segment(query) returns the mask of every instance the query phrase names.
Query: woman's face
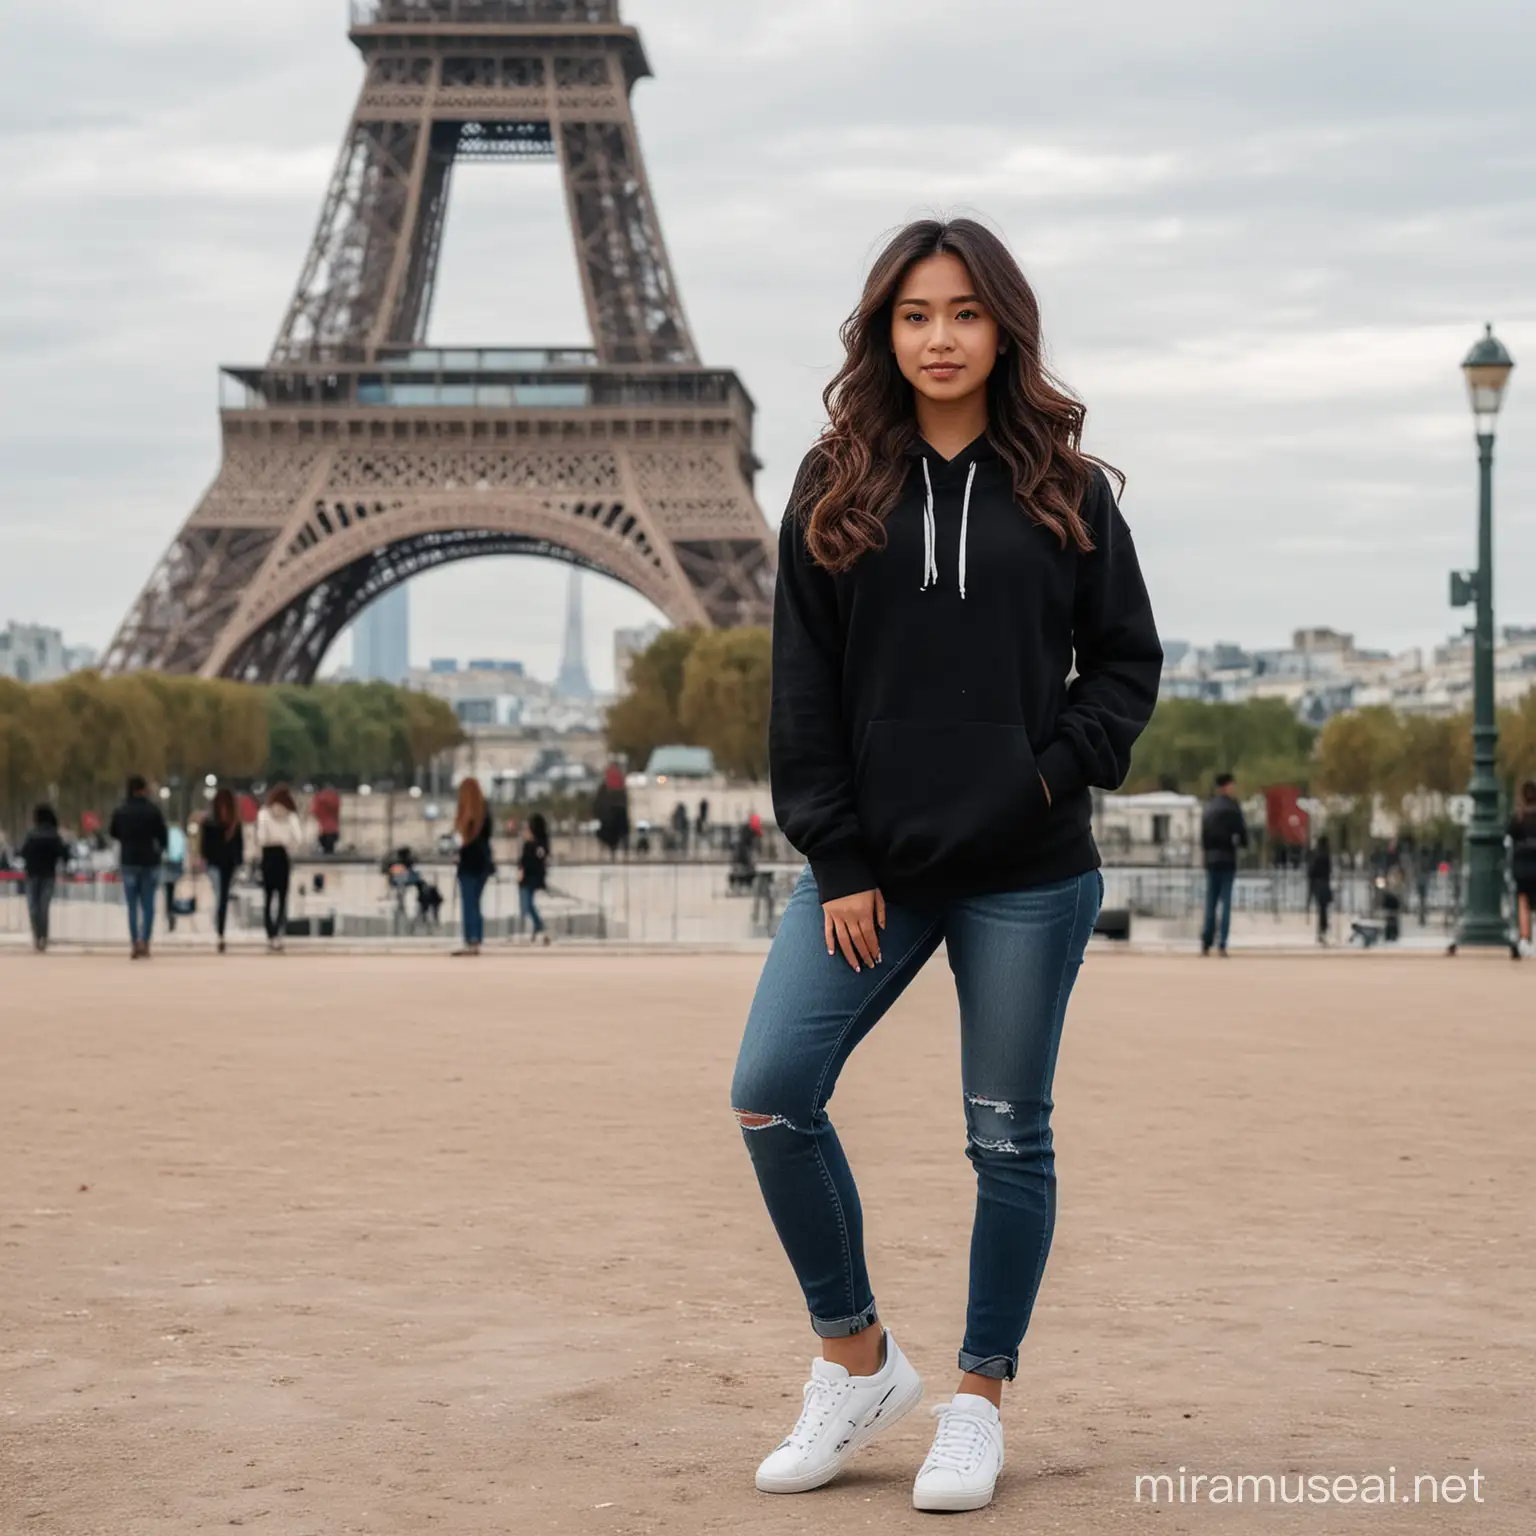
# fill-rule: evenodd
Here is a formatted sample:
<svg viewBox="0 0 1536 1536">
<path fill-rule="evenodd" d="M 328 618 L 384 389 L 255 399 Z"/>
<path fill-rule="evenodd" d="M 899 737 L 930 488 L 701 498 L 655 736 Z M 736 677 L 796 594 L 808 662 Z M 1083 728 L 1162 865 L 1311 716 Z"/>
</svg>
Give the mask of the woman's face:
<svg viewBox="0 0 1536 1536">
<path fill-rule="evenodd" d="M 916 391 L 936 402 L 954 403 L 984 389 L 999 356 L 1000 334 L 996 322 L 976 295 L 967 266 L 954 254 L 944 253 L 925 259 L 912 267 L 898 287 L 892 317 L 892 345 L 901 372 Z"/>
</svg>

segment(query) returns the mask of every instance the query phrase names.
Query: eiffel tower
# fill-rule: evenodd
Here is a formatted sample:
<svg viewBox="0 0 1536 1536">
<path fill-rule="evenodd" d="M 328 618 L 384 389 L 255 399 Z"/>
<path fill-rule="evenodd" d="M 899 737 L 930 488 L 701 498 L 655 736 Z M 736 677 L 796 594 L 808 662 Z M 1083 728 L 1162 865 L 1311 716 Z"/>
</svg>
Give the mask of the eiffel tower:
<svg viewBox="0 0 1536 1536">
<path fill-rule="evenodd" d="M 222 369 L 222 468 L 124 620 L 104 660 L 108 671 L 143 669 L 265 682 L 310 682 L 336 636 L 377 596 L 417 574 L 468 557 L 537 554 L 611 576 L 643 594 L 675 623 L 715 628 L 768 621 L 776 549 L 754 496 L 753 403 L 734 372 L 701 366 L 674 281 L 639 147 L 629 94 L 650 69 L 638 32 L 621 21 L 618 0 L 352 0 L 351 37 L 366 63 L 363 86 L 302 274 L 266 365 Z M 559 162 L 594 348 L 425 344 L 454 164 L 459 158 Z"/>
</svg>

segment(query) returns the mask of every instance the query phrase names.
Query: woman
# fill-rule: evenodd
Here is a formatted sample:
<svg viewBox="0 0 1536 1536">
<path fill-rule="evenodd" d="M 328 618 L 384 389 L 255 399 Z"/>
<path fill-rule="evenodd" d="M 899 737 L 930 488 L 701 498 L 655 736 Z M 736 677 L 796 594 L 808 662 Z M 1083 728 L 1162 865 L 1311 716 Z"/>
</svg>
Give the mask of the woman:
<svg viewBox="0 0 1536 1536">
<path fill-rule="evenodd" d="M 294 798 L 287 785 L 279 784 L 270 791 L 256 821 L 256 842 L 260 852 L 260 870 L 263 892 L 263 916 L 269 951 L 283 951 L 287 919 L 287 908 L 293 857 L 303 847 L 303 829 Z"/>
<path fill-rule="evenodd" d="M 68 863 L 68 848 L 59 832 L 57 815 L 49 804 L 39 804 L 34 808 L 33 823 L 22 844 L 21 857 L 25 878 L 28 914 L 35 948 L 39 954 L 47 950 L 50 933 L 50 910 L 59 868 Z"/>
<path fill-rule="evenodd" d="M 463 945 L 455 954 L 472 956 L 479 955 L 484 935 L 482 897 L 487 882 L 494 873 L 491 822 L 482 788 L 475 777 L 467 777 L 460 786 L 455 828 L 458 837 L 457 876 L 461 900 Z"/>
<path fill-rule="evenodd" d="M 244 862 L 244 844 L 243 829 L 235 797 L 228 788 L 219 788 L 216 793 L 209 812 L 203 821 L 200 836 L 200 854 L 205 864 L 213 887 L 215 900 L 215 919 L 218 953 L 225 954 L 227 916 L 235 874 Z"/>
<path fill-rule="evenodd" d="M 1318 916 L 1317 941 L 1320 946 L 1328 943 L 1329 917 L 1333 896 L 1331 880 L 1332 869 L 1330 843 L 1327 834 L 1318 838 L 1308 866 L 1308 885 L 1310 898 L 1315 903 Z"/>
<path fill-rule="evenodd" d="M 801 467 L 782 528 L 775 612 L 770 757 L 777 820 L 810 864 L 786 909 L 750 1011 L 731 1100 L 771 1216 L 803 1290 L 820 1345 L 798 1423 L 756 1473 L 760 1490 L 792 1494 L 829 1482 L 854 1451 L 917 1404 L 922 1382 L 880 1320 L 864 1261 L 859 1196 L 825 1107 L 848 1056 L 943 942 L 958 990 L 967 1150 L 978 1181 L 961 1377 L 913 1489 L 918 1509 L 977 1509 L 989 1503 L 1002 1462 L 1001 1387 L 1012 1377 L 1051 1241 L 1055 1202 L 1050 1090 L 1065 1007 L 1103 897 L 1088 791 L 1119 786 L 1155 702 L 1163 655 L 1133 545 L 1103 466 L 1079 449 L 1085 411 L 1044 370 L 1036 298 L 1006 247 L 981 224 L 963 220 L 911 224 L 882 253 L 842 334 L 847 359 L 824 396 L 831 421 Z"/>
<path fill-rule="evenodd" d="M 529 817 L 519 861 L 520 907 L 523 919 L 530 924 L 529 941 L 550 944 L 550 938 L 536 903 L 537 894 L 546 888 L 549 851 L 549 834 L 546 820 L 541 813 L 534 813 Z"/>
<path fill-rule="evenodd" d="M 1536 900 L 1536 778 L 1524 782 L 1521 787 L 1518 808 L 1508 828 L 1512 844 L 1512 872 L 1516 891 L 1518 926 L 1518 939 L 1513 948 L 1515 955 L 1532 952 L 1532 915 Z"/>
</svg>

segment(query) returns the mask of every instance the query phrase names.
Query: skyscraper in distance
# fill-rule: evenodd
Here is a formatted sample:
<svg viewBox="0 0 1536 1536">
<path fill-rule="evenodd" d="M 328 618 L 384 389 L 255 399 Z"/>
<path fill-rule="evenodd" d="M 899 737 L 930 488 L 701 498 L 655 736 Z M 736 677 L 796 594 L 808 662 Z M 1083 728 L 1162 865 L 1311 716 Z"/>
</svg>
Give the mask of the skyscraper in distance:
<svg viewBox="0 0 1536 1536">
<path fill-rule="evenodd" d="M 564 643 L 561 663 L 555 691 L 559 697 L 572 700 L 589 700 L 595 695 L 586 669 L 581 570 L 573 566 L 570 571 L 569 578 Z"/>
<path fill-rule="evenodd" d="M 410 668 L 410 637 L 408 585 L 400 584 L 370 605 L 355 622 L 353 630 L 354 660 L 353 671 L 358 679 L 364 681 L 383 681 L 401 686 L 407 679 Z"/>
</svg>

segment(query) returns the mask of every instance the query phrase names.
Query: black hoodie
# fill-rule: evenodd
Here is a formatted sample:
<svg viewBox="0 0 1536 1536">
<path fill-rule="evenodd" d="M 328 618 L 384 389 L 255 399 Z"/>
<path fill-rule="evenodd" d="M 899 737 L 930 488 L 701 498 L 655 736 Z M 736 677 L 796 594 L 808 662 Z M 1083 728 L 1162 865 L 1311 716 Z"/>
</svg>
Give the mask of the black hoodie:
<svg viewBox="0 0 1536 1536">
<path fill-rule="evenodd" d="M 1118 788 L 1156 700 L 1163 655 L 1130 533 L 1104 475 L 1097 470 L 1081 511 L 1095 545 L 1087 555 L 1032 520 L 1014 499 L 1009 471 L 983 435 L 949 462 L 919 439 L 903 491 L 886 522 L 887 542 L 836 577 L 812 562 L 795 508 L 817 452 L 803 462 L 782 528 L 774 626 L 770 762 L 776 816 L 788 840 L 811 861 L 822 902 L 876 887 L 895 900 L 920 903 L 1061 881 L 1097 868 L 1089 787 Z"/>
</svg>

